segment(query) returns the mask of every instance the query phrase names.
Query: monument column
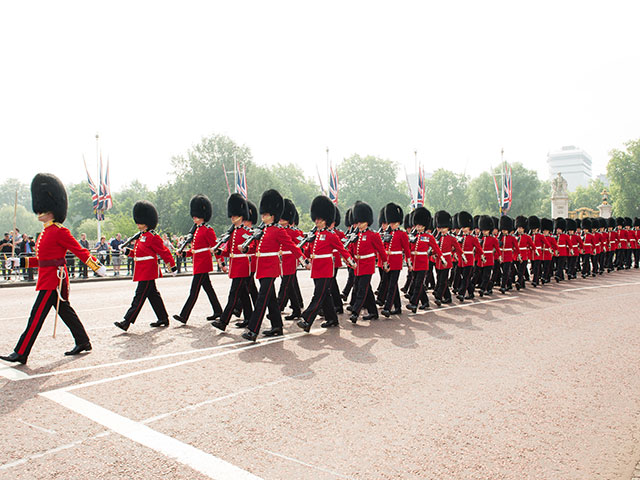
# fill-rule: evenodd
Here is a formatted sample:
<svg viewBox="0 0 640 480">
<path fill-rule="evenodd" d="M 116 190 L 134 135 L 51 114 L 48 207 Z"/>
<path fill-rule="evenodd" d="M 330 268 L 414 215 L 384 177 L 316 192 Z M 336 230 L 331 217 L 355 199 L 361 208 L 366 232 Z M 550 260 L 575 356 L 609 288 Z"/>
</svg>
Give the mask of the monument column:
<svg viewBox="0 0 640 480">
<path fill-rule="evenodd" d="M 608 196 L 609 194 L 605 188 L 601 193 L 603 197 L 602 202 L 598 207 L 599 212 L 601 217 L 606 218 L 610 218 L 612 215 L 612 207 L 608 202 Z"/>
<path fill-rule="evenodd" d="M 562 217 L 567 219 L 568 215 L 569 198 L 568 195 L 568 182 L 558 173 L 556 177 L 551 181 L 552 189 L 551 204 L 552 210 L 551 214 L 552 218 Z"/>
</svg>

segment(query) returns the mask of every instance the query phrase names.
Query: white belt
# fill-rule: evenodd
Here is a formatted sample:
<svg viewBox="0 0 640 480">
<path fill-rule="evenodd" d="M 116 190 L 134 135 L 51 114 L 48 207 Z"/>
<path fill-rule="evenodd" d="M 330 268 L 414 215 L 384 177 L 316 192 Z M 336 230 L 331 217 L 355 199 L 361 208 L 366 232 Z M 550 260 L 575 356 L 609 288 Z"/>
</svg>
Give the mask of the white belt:
<svg viewBox="0 0 640 480">
<path fill-rule="evenodd" d="M 154 256 L 146 256 L 144 257 L 134 257 L 134 260 L 137 261 L 153 260 L 157 258 Z"/>
<path fill-rule="evenodd" d="M 565 245 L 562 245 L 558 244 L 558 247 L 561 248 L 565 248 L 567 247 L 566 243 Z"/>
<path fill-rule="evenodd" d="M 413 252 L 414 255 L 428 255 L 429 253 L 430 252 L 420 251 L 416 251 L 418 252 Z"/>
<path fill-rule="evenodd" d="M 489 250 L 491 251 L 483 251 L 483 253 L 493 253 L 493 250 Z"/>
<path fill-rule="evenodd" d="M 523 250 L 527 250 L 530 248 L 526 247 L 521 247 L 518 249 Z"/>
<path fill-rule="evenodd" d="M 445 252 L 447 253 L 442 253 L 442 257 L 443 256 L 451 255 L 451 252 Z"/>
<path fill-rule="evenodd" d="M 592 244 L 590 243 L 585 243 L 582 245 L 588 246 L 592 246 Z"/>
<path fill-rule="evenodd" d="M 393 254 L 397 254 L 395 255 L 402 254 L 403 254 L 403 251 L 388 251 L 387 253 L 388 255 Z"/>
<path fill-rule="evenodd" d="M 293 252 L 289 251 L 283 251 L 280 253 L 285 254 L 290 254 Z"/>
<path fill-rule="evenodd" d="M 333 254 L 332 253 L 330 254 L 320 254 L 318 255 L 312 254 L 311 258 L 315 259 L 320 258 L 333 258 Z"/>
<path fill-rule="evenodd" d="M 208 248 L 203 248 L 195 250 L 192 251 L 192 254 L 201 253 L 206 251 L 210 251 L 210 248 L 206 247 Z"/>
<path fill-rule="evenodd" d="M 230 258 L 237 258 L 248 257 L 252 254 L 232 254 L 234 253 L 230 254 Z"/>
<path fill-rule="evenodd" d="M 463 251 L 464 254 L 473 254 L 473 251 Z"/>
<path fill-rule="evenodd" d="M 375 253 L 370 253 L 372 254 L 362 255 L 357 255 L 356 258 L 359 259 L 363 259 L 370 258 L 375 256 Z"/>
<path fill-rule="evenodd" d="M 501 250 L 506 251 L 512 251 L 512 249 L 508 248 L 510 249 L 504 248 Z"/>
<path fill-rule="evenodd" d="M 255 253 L 256 257 L 266 257 L 275 256 L 279 256 L 280 253 L 278 252 L 257 252 Z"/>
</svg>

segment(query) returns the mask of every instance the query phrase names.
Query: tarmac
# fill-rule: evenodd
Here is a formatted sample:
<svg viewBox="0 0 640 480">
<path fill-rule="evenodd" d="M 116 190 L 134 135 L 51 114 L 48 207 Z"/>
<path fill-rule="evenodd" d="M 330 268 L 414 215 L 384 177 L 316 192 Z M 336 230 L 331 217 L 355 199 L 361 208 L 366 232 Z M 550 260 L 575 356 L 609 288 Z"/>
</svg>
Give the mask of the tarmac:
<svg viewBox="0 0 640 480">
<path fill-rule="evenodd" d="M 640 323 L 634 298 L 640 296 L 640 270 L 630 270 L 486 297 L 400 315 L 352 324 L 346 315 L 340 316 L 341 328 L 326 330 L 317 321 L 309 334 L 302 331 L 292 322 L 285 321 L 285 336 L 251 343 L 240 338 L 242 330 L 231 327 L 222 334 L 204 319 L 212 310 L 202 293 L 186 326 L 173 321 L 167 329 L 148 326 L 155 318 L 149 304 L 126 334 L 113 325 L 128 308 L 136 286 L 131 281 L 93 281 L 71 284 L 71 301 L 91 336 L 93 351 L 73 358 L 62 355 L 74 342 L 61 321 L 53 340 L 53 311 L 48 317 L 26 365 L 0 364 L 0 478 L 23 479 L 158 479 L 259 479 L 634 479 L 640 476 L 640 376 L 638 370 Z M 10 353 L 24 328 L 35 297 L 33 287 L 2 289 L 0 353 Z M 170 315 L 179 311 L 189 292 L 190 277 L 162 278 L 157 283 Z M 230 281 L 217 275 L 211 278 L 221 302 L 225 303 Z M 309 302 L 313 286 L 307 272 L 298 272 L 304 299 Z M 339 282 L 343 286 L 347 271 L 340 271 Z"/>
</svg>

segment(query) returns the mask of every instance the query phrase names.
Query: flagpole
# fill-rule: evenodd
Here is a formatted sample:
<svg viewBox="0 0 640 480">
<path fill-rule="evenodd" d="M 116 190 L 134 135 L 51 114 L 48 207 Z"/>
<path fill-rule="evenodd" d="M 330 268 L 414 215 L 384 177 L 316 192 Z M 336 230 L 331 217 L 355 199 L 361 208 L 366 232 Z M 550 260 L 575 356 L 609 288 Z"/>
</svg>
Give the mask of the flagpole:
<svg viewBox="0 0 640 480">
<path fill-rule="evenodd" d="M 326 169 L 328 185 L 329 189 L 331 188 L 331 177 L 329 163 L 329 148 L 327 145 L 326 150 L 326 158 L 327 156 L 326 163 Z"/>
<path fill-rule="evenodd" d="M 98 203 L 96 212 L 97 226 L 97 242 L 100 242 L 101 236 L 100 212 L 99 207 L 100 197 L 100 193 L 101 185 L 97 184 L 98 192 Z M 101 178 L 99 162 L 99 135 L 97 132 L 95 136 L 96 140 L 96 156 L 97 178 L 99 182 Z"/>
<path fill-rule="evenodd" d="M 238 194 L 238 174 L 237 161 L 236 152 L 236 148 L 234 145 L 233 157 L 234 155 L 234 192 Z"/>
<path fill-rule="evenodd" d="M 499 212 L 500 216 L 502 216 L 504 200 L 504 148 L 502 148 L 501 151 L 501 196 L 499 204 Z"/>
</svg>

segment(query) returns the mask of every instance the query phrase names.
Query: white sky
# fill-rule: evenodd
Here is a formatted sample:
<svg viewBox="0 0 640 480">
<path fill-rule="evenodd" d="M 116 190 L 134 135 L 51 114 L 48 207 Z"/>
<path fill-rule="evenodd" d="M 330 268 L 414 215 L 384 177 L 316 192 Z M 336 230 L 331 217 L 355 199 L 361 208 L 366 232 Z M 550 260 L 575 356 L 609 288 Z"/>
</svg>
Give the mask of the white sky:
<svg viewBox="0 0 640 480">
<path fill-rule="evenodd" d="M 502 146 L 507 160 L 520 161 L 547 178 L 546 153 L 565 145 L 578 145 L 594 157 L 593 175 L 605 172 L 608 151 L 640 136 L 640 1 L 543 1 L 333 2 L 271 1 L 85 2 L 3 2 L 0 6 L 0 179 L 15 175 L 27 183 L 37 171 L 51 171 L 70 183 L 84 180 L 83 153 L 95 172 L 95 133 L 100 132 L 103 154 L 110 157 L 113 191 L 136 178 L 153 187 L 168 180 L 171 155 L 181 154 L 207 134 L 222 133 L 250 147 L 258 163 L 296 162 L 314 176 L 316 161 L 324 165 L 326 145 L 334 161 L 354 153 L 377 155 L 413 166 L 414 148 L 428 171 L 441 167 L 476 175 L 499 161 Z"/>
</svg>

